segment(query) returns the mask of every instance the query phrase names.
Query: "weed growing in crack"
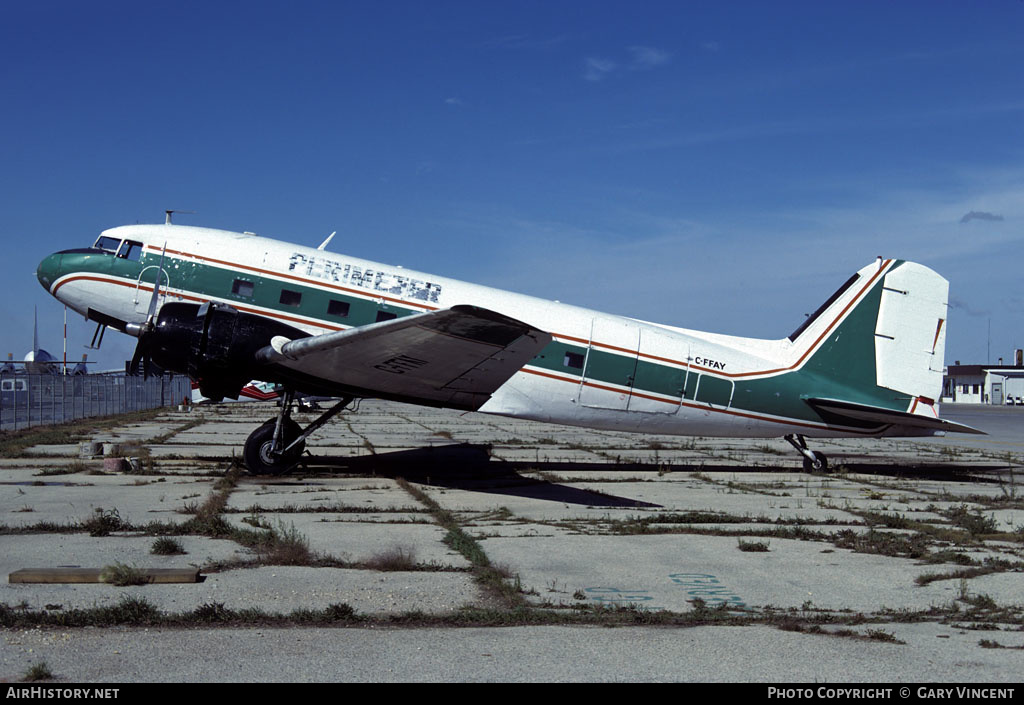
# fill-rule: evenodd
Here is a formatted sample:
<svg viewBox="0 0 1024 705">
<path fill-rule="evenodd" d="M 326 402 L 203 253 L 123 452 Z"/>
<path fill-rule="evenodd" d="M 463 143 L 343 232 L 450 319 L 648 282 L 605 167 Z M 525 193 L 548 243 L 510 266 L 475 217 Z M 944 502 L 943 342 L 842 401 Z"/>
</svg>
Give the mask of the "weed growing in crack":
<svg viewBox="0 0 1024 705">
<path fill-rule="evenodd" d="M 411 571 L 417 569 L 417 563 L 414 549 L 410 547 L 395 546 L 374 556 L 366 562 L 366 566 L 371 569 L 381 571 Z"/>
<path fill-rule="evenodd" d="M 127 523 L 121 519 L 117 509 L 105 510 L 101 508 L 96 508 L 93 516 L 81 522 L 81 526 L 84 530 L 88 531 L 90 536 L 97 537 L 109 536 L 112 532 L 122 530 L 127 528 Z"/>
<path fill-rule="evenodd" d="M 475 579 L 478 585 L 510 607 L 521 607 L 525 605 L 518 580 L 510 584 L 508 572 L 492 565 L 488 557 L 478 542 L 463 529 L 453 513 L 444 509 L 433 499 L 423 491 L 402 478 L 396 478 L 397 484 L 425 506 L 440 526 L 448 531 L 443 542 L 464 557 L 471 563 Z"/>
<path fill-rule="evenodd" d="M 920 558 L 928 554 L 928 539 L 920 533 L 909 537 L 898 534 L 876 531 L 872 529 L 863 535 L 851 530 L 841 530 L 834 535 L 833 540 L 836 547 L 848 549 L 857 552 L 903 557 Z"/>
<path fill-rule="evenodd" d="M 979 509 L 969 507 L 965 503 L 958 506 L 950 508 L 943 513 L 953 524 L 965 530 L 973 536 L 999 533 L 998 525 L 993 515 L 985 517 Z"/>
<path fill-rule="evenodd" d="M 287 527 L 280 521 L 276 528 L 271 531 L 267 542 L 257 547 L 261 561 L 268 564 L 279 565 L 307 566 L 315 563 L 315 556 L 311 550 L 308 538 L 296 529 L 293 523 Z"/>
</svg>

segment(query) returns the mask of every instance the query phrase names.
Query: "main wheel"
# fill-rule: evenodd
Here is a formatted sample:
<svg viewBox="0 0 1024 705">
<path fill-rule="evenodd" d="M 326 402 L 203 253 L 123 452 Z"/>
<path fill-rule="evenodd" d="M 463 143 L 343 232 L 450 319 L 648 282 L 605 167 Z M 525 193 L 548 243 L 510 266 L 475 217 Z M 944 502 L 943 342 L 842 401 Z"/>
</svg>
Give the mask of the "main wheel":
<svg viewBox="0 0 1024 705">
<path fill-rule="evenodd" d="M 273 455 L 271 450 L 276 423 L 274 418 L 259 427 L 247 438 L 243 450 L 243 461 L 251 473 L 258 475 L 276 475 L 285 473 L 298 462 L 304 449 L 304 442 L 300 443 L 283 455 Z M 285 448 L 301 434 L 299 424 L 288 418 L 283 425 L 282 441 Z"/>
<path fill-rule="evenodd" d="M 827 472 L 828 468 L 828 461 L 826 455 L 818 451 L 810 451 L 814 457 L 813 461 L 805 457 L 803 461 L 803 467 L 806 472 Z"/>
</svg>

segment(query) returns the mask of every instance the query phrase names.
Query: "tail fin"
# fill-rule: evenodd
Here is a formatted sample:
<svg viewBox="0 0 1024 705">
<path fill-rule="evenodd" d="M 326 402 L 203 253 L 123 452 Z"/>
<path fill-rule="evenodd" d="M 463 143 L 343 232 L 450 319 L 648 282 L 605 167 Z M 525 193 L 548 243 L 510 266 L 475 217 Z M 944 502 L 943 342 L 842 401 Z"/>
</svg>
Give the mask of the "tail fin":
<svg viewBox="0 0 1024 705">
<path fill-rule="evenodd" d="M 791 338 L 797 348 L 804 349 L 805 367 L 816 379 L 815 389 L 803 399 L 831 423 L 847 421 L 886 423 L 918 433 L 942 430 L 969 432 L 978 431 L 939 419 L 937 402 L 942 390 L 948 297 L 948 281 L 924 265 L 898 260 L 882 260 L 859 271 Z"/>
</svg>

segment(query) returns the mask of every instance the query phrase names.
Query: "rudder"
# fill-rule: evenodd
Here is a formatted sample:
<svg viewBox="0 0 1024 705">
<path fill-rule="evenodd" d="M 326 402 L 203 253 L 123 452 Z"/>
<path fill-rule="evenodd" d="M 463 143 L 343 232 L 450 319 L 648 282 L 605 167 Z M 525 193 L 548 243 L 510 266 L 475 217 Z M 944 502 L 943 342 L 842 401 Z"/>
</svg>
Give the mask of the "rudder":
<svg viewBox="0 0 1024 705">
<path fill-rule="evenodd" d="M 947 280 L 925 266 L 911 262 L 904 262 L 885 274 L 875 332 L 875 364 L 878 385 L 932 403 L 938 400 L 942 390 L 949 285 Z"/>
</svg>

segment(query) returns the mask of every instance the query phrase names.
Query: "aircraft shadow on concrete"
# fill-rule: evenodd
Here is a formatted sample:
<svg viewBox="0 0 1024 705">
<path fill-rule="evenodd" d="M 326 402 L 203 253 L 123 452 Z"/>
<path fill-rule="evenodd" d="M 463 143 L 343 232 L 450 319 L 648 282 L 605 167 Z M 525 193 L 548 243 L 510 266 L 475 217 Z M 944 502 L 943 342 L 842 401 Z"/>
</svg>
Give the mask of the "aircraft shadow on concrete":
<svg viewBox="0 0 1024 705">
<path fill-rule="evenodd" d="M 868 475 L 874 475 L 899 479 L 911 479 L 937 481 L 969 482 L 976 484 L 999 484 L 1004 481 L 996 475 L 1001 473 L 999 468 L 974 466 L 967 464 L 946 463 L 942 464 L 891 462 L 887 463 L 868 460 L 840 461 L 847 472 Z"/>
<path fill-rule="evenodd" d="M 521 471 L 550 473 L 555 476 L 565 472 L 651 471 L 652 465 L 591 463 L 563 461 L 508 461 L 492 458 L 489 445 L 462 443 L 433 446 L 354 457 L 304 456 L 303 464 L 307 471 L 344 472 L 401 478 L 423 484 L 478 492 L 546 500 L 586 506 L 657 508 L 663 505 L 568 486 L 555 481 L 522 476 Z M 842 464 L 846 472 L 892 478 L 998 484 L 1003 480 L 990 468 L 983 469 L 966 464 L 915 464 L 880 461 L 864 457 L 842 459 L 836 455 L 835 461 Z M 691 472 L 703 469 L 718 472 L 770 472 L 774 469 L 741 465 L 701 468 L 690 465 L 662 464 L 658 467 L 668 472 Z M 790 468 L 784 468 L 785 472 L 799 472 L 798 461 Z"/>
<path fill-rule="evenodd" d="M 413 482 L 448 488 L 560 502 L 573 505 L 646 508 L 656 508 L 662 505 L 568 486 L 553 481 L 524 477 L 519 470 L 541 471 L 556 475 L 561 472 L 587 470 L 609 470 L 608 464 L 563 462 L 511 462 L 492 458 L 486 445 L 462 443 L 352 457 L 306 456 L 302 463 L 308 471 L 347 472 L 396 478 L 400 477 Z M 616 469 L 652 469 L 648 466 L 615 466 Z"/>
</svg>

